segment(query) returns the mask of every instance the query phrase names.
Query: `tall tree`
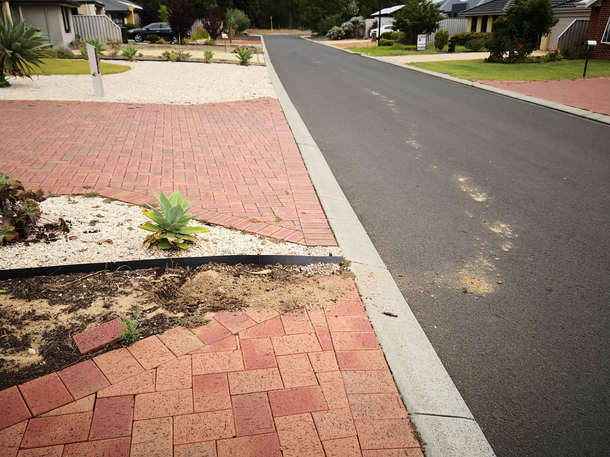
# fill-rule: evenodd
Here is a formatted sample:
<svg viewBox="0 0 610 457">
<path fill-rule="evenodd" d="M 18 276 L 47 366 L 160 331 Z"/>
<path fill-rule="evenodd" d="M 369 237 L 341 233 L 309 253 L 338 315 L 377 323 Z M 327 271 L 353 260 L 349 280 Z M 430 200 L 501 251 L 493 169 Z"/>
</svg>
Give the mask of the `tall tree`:
<svg viewBox="0 0 610 457">
<path fill-rule="evenodd" d="M 172 4 L 171 10 L 168 20 L 174 34 L 179 40 L 181 43 L 183 38 L 187 37 L 189 31 L 196 19 L 194 9 L 192 4 L 183 1 L 179 1 Z"/>
<path fill-rule="evenodd" d="M 444 17 L 440 11 L 438 6 L 430 0 L 409 0 L 404 7 L 396 12 L 394 16 L 393 29 L 405 33 L 405 38 L 408 43 L 412 44 L 416 42 L 417 35 L 422 34 L 429 34 L 435 31 L 438 27 L 439 23 Z"/>
<path fill-rule="evenodd" d="M 207 9 L 205 13 L 201 19 L 203 26 L 208 33 L 212 39 L 216 40 L 221 34 L 224 28 L 225 12 L 219 7 L 212 6 Z"/>
</svg>

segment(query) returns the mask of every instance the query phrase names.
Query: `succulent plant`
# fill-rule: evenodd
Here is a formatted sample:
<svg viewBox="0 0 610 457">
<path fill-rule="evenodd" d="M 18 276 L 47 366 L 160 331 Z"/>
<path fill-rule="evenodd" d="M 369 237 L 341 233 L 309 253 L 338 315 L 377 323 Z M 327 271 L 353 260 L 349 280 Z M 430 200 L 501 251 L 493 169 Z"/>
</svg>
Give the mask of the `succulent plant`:
<svg viewBox="0 0 610 457">
<path fill-rule="evenodd" d="M 33 67 L 40 68 L 42 47 L 49 44 L 45 40 L 42 33 L 36 29 L 27 27 L 24 21 L 17 23 L 16 19 L 6 16 L 3 21 L 0 21 L 0 88 L 11 86 L 4 76 L 8 75 L 31 78 Z"/>
</svg>

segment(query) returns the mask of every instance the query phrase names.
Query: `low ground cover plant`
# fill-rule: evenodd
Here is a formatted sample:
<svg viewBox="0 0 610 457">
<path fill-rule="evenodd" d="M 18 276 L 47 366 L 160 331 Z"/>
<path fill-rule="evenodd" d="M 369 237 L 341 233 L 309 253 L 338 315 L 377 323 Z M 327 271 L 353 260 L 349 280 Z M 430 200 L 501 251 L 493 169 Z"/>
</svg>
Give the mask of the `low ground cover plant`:
<svg viewBox="0 0 610 457">
<path fill-rule="evenodd" d="M 161 38 L 161 37 L 155 34 L 150 34 L 146 36 L 146 39 L 152 43 L 157 43 Z"/>
<path fill-rule="evenodd" d="M 160 249 L 188 249 L 188 243 L 194 243 L 197 239 L 196 234 L 210 232 L 206 227 L 188 227 L 188 222 L 197 216 L 186 212 L 194 205 L 189 203 L 187 199 L 183 199 L 179 191 L 174 191 L 168 198 L 161 190 L 159 195 L 155 194 L 160 206 L 160 211 L 151 205 L 147 204 L 147 208 L 143 209 L 143 214 L 152 221 L 138 227 L 144 230 L 149 231 L 154 233 L 146 237 L 143 246 L 156 246 Z"/>
<path fill-rule="evenodd" d="M 42 190 L 35 191 L 26 190 L 20 181 L 13 180 L 11 176 L 0 172 L 0 246 L 7 242 L 25 240 L 29 235 L 32 228 L 36 226 L 41 214 L 39 203 L 45 200 L 44 193 Z"/>
</svg>

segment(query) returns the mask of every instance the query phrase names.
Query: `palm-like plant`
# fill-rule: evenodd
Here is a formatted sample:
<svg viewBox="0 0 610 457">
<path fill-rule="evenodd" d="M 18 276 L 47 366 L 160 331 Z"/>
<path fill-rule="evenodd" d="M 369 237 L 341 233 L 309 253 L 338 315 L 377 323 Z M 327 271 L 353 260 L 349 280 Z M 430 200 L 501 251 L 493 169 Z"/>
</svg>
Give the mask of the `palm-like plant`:
<svg viewBox="0 0 610 457">
<path fill-rule="evenodd" d="M 188 222 L 197 216 L 186 212 L 193 206 L 187 200 L 182 198 L 181 194 L 177 190 L 172 193 L 169 198 L 161 191 L 159 196 L 155 192 L 155 196 L 159 202 L 161 211 L 148 204 L 148 208 L 143 210 L 143 214 L 154 222 L 142 224 L 139 228 L 156 233 L 154 233 L 146 237 L 143 246 L 152 245 L 157 245 L 159 249 L 168 249 L 173 248 L 188 249 L 188 242 L 196 242 L 196 233 L 206 233 L 210 230 L 205 227 L 188 227 Z"/>
<path fill-rule="evenodd" d="M 7 16 L 0 24 L 0 88 L 7 87 L 10 85 L 6 79 L 6 75 L 8 75 L 31 78 L 31 74 L 34 66 L 40 68 L 41 60 L 41 46 L 48 45 L 42 33 L 32 28 L 26 27 L 25 20 L 17 23 L 15 19 Z"/>
</svg>

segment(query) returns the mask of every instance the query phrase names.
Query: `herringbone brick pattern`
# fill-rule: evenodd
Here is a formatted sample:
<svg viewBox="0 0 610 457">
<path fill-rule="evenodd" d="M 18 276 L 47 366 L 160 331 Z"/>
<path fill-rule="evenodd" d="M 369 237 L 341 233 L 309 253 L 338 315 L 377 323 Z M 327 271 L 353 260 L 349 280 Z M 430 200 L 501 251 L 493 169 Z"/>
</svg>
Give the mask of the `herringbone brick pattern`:
<svg viewBox="0 0 610 457">
<path fill-rule="evenodd" d="M 278 101 L 272 98 L 248 101 L 187 106 L 47 101 L 0 101 L 2 124 L 0 131 L 0 170 L 20 180 L 29 188 L 41 188 L 60 194 L 93 192 L 137 204 L 154 201 L 153 192 L 178 190 L 192 201 L 198 200 L 193 209 L 209 222 L 307 245 L 337 245 Z"/>
</svg>

